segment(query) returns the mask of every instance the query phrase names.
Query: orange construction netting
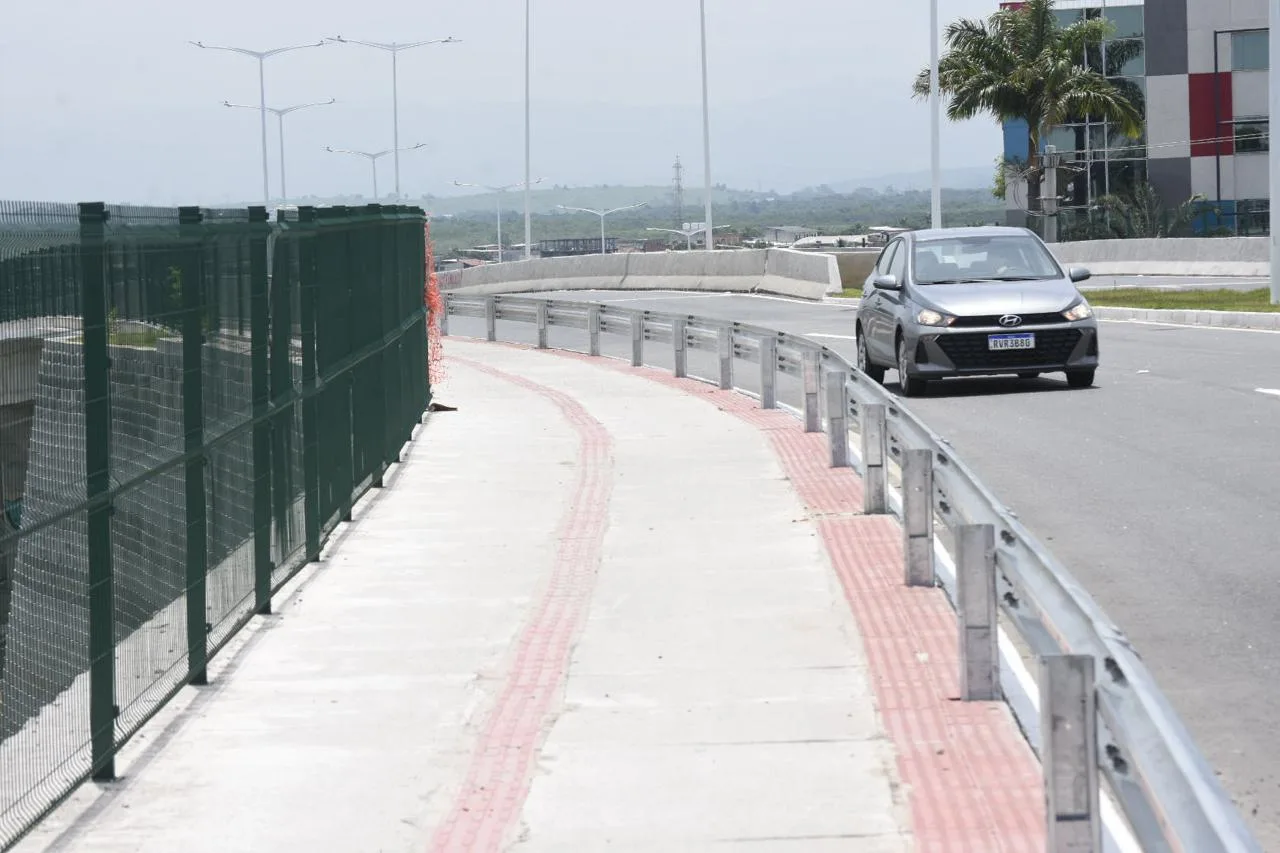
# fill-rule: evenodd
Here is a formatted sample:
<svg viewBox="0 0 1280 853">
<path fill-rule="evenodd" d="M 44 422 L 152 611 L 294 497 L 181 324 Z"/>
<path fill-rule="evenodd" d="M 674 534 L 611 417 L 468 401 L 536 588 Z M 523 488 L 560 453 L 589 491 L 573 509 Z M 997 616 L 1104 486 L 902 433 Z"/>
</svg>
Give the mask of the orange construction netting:
<svg viewBox="0 0 1280 853">
<path fill-rule="evenodd" d="M 429 217 L 424 226 L 426 277 L 425 302 L 428 314 L 427 323 L 428 351 L 427 366 L 428 374 L 432 386 L 440 385 L 444 379 L 442 336 L 440 328 L 441 317 L 444 309 L 444 304 L 434 266 L 434 254 L 430 231 Z"/>
</svg>

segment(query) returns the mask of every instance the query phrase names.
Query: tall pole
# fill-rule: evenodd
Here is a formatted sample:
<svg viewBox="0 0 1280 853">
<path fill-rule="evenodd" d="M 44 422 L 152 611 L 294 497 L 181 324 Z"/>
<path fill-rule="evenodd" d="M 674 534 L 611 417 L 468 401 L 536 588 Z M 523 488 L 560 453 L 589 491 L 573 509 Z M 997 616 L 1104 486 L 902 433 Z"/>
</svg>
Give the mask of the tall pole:
<svg viewBox="0 0 1280 853">
<path fill-rule="evenodd" d="M 284 112 L 277 112 L 278 124 L 279 153 L 281 194 L 280 199 L 282 204 L 287 204 L 288 200 L 286 179 L 285 156 L 284 123 Z"/>
<path fill-rule="evenodd" d="M 327 152 L 349 154 L 367 158 L 371 164 L 373 183 L 374 202 L 378 201 L 377 160 L 393 152 L 393 148 L 375 152 L 369 152 L 326 147 Z M 403 149 L 394 149 L 409 151 L 417 150 L 425 147 L 425 143 L 420 143 Z"/>
<path fill-rule="evenodd" d="M 712 184 L 709 118 L 708 73 L 705 0 L 700 0 L 701 59 L 702 73 L 702 97 L 703 119 L 705 187 L 705 230 L 707 251 L 714 251 L 712 212 Z"/>
<path fill-rule="evenodd" d="M 531 258 L 531 243 L 532 239 L 531 216 L 531 98 L 531 0 L 526 0 L 525 5 L 525 171 L 524 204 L 525 231 L 523 256 L 526 261 Z"/>
<path fill-rule="evenodd" d="M 267 135 L 267 114 L 265 90 L 265 56 L 259 55 L 260 111 L 263 192 L 264 206 L 269 206 L 268 148 Z"/>
<path fill-rule="evenodd" d="M 1271 139 L 1269 146 L 1270 189 L 1269 193 L 1270 243 L 1270 298 L 1272 304 L 1280 304 L 1280 234 L 1278 230 L 1280 223 L 1276 215 L 1276 205 L 1280 199 L 1280 161 L 1277 157 L 1277 143 Z M 1269 44 L 1272 60 L 1269 64 L 1269 88 L 1270 116 L 1280 118 L 1280 75 L 1276 70 L 1280 62 L 1280 0 L 1269 0 Z"/>
<path fill-rule="evenodd" d="M 502 258 L 502 204 L 505 192 L 523 186 L 527 189 L 531 184 L 540 184 L 545 178 L 539 178 L 531 182 L 527 181 L 522 184 L 511 184 L 503 186 L 492 186 L 461 182 L 456 180 L 452 182 L 457 187 L 473 188 L 486 190 L 497 194 L 498 263 Z M 526 239 L 526 250 L 528 242 Z"/>
<path fill-rule="evenodd" d="M 607 254 L 605 220 L 606 216 L 602 213 L 600 217 L 601 246 L 602 250 L 601 254 Z"/>
<path fill-rule="evenodd" d="M 497 219 L 497 250 L 496 261 L 501 264 L 503 257 L 502 220 L 502 190 L 495 193 L 497 201 L 496 205 Z"/>
<path fill-rule="evenodd" d="M 377 171 L 377 157 L 369 157 L 370 161 L 372 174 L 373 197 L 374 203 L 379 200 L 378 182 Z"/>
<path fill-rule="evenodd" d="M 930 0 L 930 58 L 931 152 L 932 185 L 931 208 L 931 227 L 937 229 L 942 227 L 941 200 L 941 158 L 940 146 L 941 108 L 939 73 L 939 19 L 938 0 Z"/>
<path fill-rule="evenodd" d="M 648 206 L 647 201 L 636 204 L 605 210 L 600 210 L 557 205 L 558 209 L 575 212 L 594 214 L 600 218 L 601 236 L 601 254 L 606 254 L 606 235 L 605 220 L 607 216 L 612 214 Z M 648 229 L 665 231 L 669 229 Z"/>
<path fill-rule="evenodd" d="M 398 123 L 398 51 L 391 50 L 393 90 L 393 147 L 395 199 L 398 203 L 401 198 Z"/>
<path fill-rule="evenodd" d="M 286 149 L 284 135 L 284 117 L 296 111 L 312 107 L 330 105 L 337 102 L 332 97 L 328 101 L 298 104 L 286 107 L 266 107 L 266 111 L 276 115 L 279 123 L 279 142 L 281 199 L 282 203 L 288 200 L 285 169 Z M 224 101 L 223 105 L 227 107 L 260 110 L 262 107 L 256 107 Z"/>
</svg>

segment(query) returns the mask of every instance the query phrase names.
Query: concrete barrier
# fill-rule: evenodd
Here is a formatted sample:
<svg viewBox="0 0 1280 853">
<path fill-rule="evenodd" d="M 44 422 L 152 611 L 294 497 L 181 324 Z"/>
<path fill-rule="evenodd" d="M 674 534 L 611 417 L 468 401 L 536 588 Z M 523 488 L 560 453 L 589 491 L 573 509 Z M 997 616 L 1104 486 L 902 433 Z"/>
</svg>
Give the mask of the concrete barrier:
<svg viewBox="0 0 1280 853">
<path fill-rule="evenodd" d="M 1169 238 L 1083 241 L 1052 244 L 1050 248 L 1062 264 L 1088 267 L 1094 275 L 1213 276 L 1265 276 L 1270 274 L 1270 246 L 1268 237 L 1224 237 L 1220 238 Z"/>
<path fill-rule="evenodd" d="M 707 252 L 624 253 L 535 260 L 486 265 L 466 270 L 441 282 L 443 288 L 462 295 L 540 292 L 562 290 L 679 290 L 713 292 L 769 293 L 819 301 L 826 295 L 841 292 L 840 273 L 834 255 L 770 249 Z"/>
<path fill-rule="evenodd" d="M 1152 309 L 1095 306 L 1093 310 L 1099 319 L 1113 321 L 1123 321 L 1143 323 L 1198 326 L 1273 331 L 1280 332 L 1280 312 L 1245 312 L 1194 310 Z"/>
</svg>

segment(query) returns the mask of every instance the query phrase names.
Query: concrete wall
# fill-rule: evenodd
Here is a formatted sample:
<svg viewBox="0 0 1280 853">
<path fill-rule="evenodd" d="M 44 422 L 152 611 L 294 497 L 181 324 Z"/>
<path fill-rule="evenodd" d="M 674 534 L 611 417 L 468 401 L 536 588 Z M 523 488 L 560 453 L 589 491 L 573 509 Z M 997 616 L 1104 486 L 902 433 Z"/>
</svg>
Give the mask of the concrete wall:
<svg viewBox="0 0 1280 853">
<path fill-rule="evenodd" d="M 1061 263 L 1088 267 L 1094 275 L 1137 275 L 1254 276 L 1264 276 L 1270 274 L 1269 237 L 1226 237 L 1222 238 L 1172 238 L 1084 241 L 1053 244 L 1051 248 Z"/>
<path fill-rule="evenodd" d="M 13 563 L 10 610 L 4 665 L 0 675 L 0 735 L 14 731 L 88 668 L 87 528 L 85 514 L 79 513 L 19 540 Z M 111 522 L 117 643 L 184 594 L 185 584 L 186 516 L 184 470 L 178 466 L 117 497 Z M 85 500 L 85 430 L 82 352 L 79 340 L 70 337 L 45 341 L 39 361 L 22 522 L 25 528 Z M 161 339 L 155 349 L 111 346 L 112 478 L 116 485 L 182 453 L 182 342 Z M 211 454 L 206 483 L 210 568 L 219 564 L 252 534 L 252 516 L 245 499 L 252 474 L 251 442 L 247 434 Z M 224 429 L 245 417 L 251 377 L 248 355 L 207 345 L 204 360 L 206 423 Z M 118 701 L 123 710 L 151 683 L 118 684 Z M 159 669 L 180 660 L 186 649 L 157 650 L 153 666 Z M 216 596 L 210 590 L 210 622 L 223 616 L 212 606 Z M 239 595 L 253 591 L 250 575 Z"/>
<path fill-rule="evenodd" d="M 626 253 L 565 258 L 549 258 L 484 266 L 462 271 L 460 275 L 441 279 L 442 287 L 461 294 L 478 295 L 566 290 L 675 290 L 771 293 L 816 300 L 841 290 L 841 278 L 835 256 L 829 254 L 772 249 L 735 251 L 699 252 Z"/>
</svg>

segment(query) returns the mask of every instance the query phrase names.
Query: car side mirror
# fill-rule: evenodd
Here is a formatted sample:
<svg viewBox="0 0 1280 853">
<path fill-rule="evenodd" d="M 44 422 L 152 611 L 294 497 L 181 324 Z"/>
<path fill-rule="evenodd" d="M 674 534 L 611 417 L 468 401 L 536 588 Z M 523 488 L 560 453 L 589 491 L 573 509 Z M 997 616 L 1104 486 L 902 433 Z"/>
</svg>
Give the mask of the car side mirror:
<svg viewBox="0 0 1280 853">
<path fill-rule="evenodd" d="M 878 275 L 873 280 L 873 286 L 878 289 L 887 290 L 901 290 L 902 286 L 895 275 Z"/>
<path fill-rule="evenodd" d="M 1070 280 L 1074 283 L 1079 283 L 1087 280 L 1091 278 L 1091 273 L 1087 268 L 1081 267 L 1071 267 L 1068 272 Z"/>
</svg>

